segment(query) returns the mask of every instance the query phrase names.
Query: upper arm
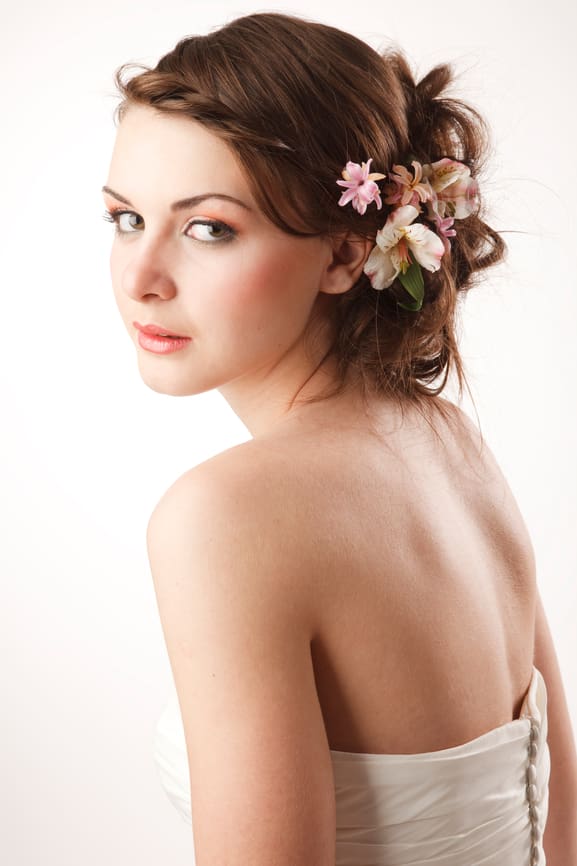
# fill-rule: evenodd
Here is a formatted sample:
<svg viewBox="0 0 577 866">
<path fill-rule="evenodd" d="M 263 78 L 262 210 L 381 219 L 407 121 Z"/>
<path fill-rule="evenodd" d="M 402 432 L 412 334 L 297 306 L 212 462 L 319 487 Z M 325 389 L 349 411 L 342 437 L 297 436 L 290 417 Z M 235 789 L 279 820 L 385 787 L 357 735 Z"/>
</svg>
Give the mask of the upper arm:
<svg viewBox="0 0 577 866">
<path fill-rule="evenodd" d="M 574 734 L 568 708 L 560 669 L 545 610 L 539 592 L 537 592 L 535 627 L 534 663 L 543 675 L 547 691 L 547 711 L 548 733 L 547 740 L 550 752 L 551 766 L 549 789 L 549 807 L 544 839 L 547 862 L 554 866 L 564 863 L 577 862 L 577 758 Z"/>
<path fill-rule="evenodd" d="M 253 489 L 208 481 L 202 473 L 193 472 L 183 477 L 165 494 L 150 518 L 147 533 L 148 553 L 162 625 L 182 715 L 189 766 L 194 846 L 197 866 L 293 866 L 298 863 L 333 866 L 335 858 L 335 810 L 332 765 L 312 667 L 308 621 L 292 573 L 278 509 L 267 508 Z"/>
</svg>

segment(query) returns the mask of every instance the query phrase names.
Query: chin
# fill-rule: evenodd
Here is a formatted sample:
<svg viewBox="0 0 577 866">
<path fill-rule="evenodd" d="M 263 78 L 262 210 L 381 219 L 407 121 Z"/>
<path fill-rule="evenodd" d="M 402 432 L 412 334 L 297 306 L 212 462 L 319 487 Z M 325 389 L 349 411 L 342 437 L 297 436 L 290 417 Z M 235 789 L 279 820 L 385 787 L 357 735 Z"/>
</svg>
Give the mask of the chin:
<svg viewBox="0 0 577 866">
<path fill-rule="evenodd" d="M 168 371 L 163 375 L 151 375 L 148 370 L 145 376 L 141 370 L 141 379 L 147 387 L 156 393 L 163 394 L 170 396 L 191 396 L 203 393 L 211 389 L 212 386 L 206 383 L 194 383 L 179 378 L 174 371 Z"/>
<path fill-rule="evenodd" d="M 146 380 L 143 380 L 146 386 L 156 393 L 172 396 L 186 396 L 190 394 L 190 391 L 181 389 L 175 386 L 171 383 L 152 383 Z"/>
<path fill-rule="evenodd" d="M 166 381 L 158 380 L 150 381 L 152 380 L 143 378 L 145 385 L 155 392 L 161 394 L 172 396 L 190 396 L 201 393 L 209 389 L 201 388 L 194 388 L 189 384 L 168 379 Z"/>
<path fill-rule="evenodd" d="M 199 368 L 190 363 L 186 364 L 179 358 L 179 363 L 173 364 L 170 357 L 149 358 L 140 354 L 137 358 L 139 373 L 144 384 L 152 391 L 169 396 L 181 397 L 198 395 L 217 389 L 225 382 L 229 381 L 228 371 L 220 368 L 216 365 L 211 369 L 210 365 L 206 365 L 203 374 L 199 376 Z"/>
</svg>

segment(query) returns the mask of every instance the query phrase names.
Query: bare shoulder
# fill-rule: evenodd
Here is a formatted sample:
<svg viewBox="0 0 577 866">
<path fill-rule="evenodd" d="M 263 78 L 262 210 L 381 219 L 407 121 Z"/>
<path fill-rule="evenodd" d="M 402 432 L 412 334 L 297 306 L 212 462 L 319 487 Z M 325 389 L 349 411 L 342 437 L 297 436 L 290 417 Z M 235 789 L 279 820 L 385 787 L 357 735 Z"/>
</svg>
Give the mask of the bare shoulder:
<svg viewBox="0 0 577 866">
<path fill-rule="evenodd" d="M 270 506 L 279 495 L 278 485 L 282 478 L 282 466 L 287 464 L 281 450 L 254 440 L 250 440 L 232 447 L 187 470 L 170 485 L 160 498 L 151 516 L 151 521 L 163 510 L 176 507 L 200 507 L 203 511 L 213 505 L 219 508 L 225 507 L 233 510 L 225 515 L 229 519 L 238 509 L 238 518 L 242 515 L 258 514 L 258 509 L 264 504 Z"/>
<path fill-rule="evenodd" d="M 509 485 L 497 458 L 482 431 L 468 414 L 461 407 L 451 402 L 452 417 L 454 421 L 456 434 L 464 450 L 473 457 L 477 464 L 481 469 L 483 476 L 489 481 L 505 489 L 508 496 L 512 495 Z"/>
<path fill-rule="evenodd" d="M 255 862 L 264 851 L 275 851 L 275 862 L 334 863 L 334 792 L 326 732 L 316 690 L 310 649 L 311 631 L 307 609 L 289 576 L 300 573 L 300 550 L 291 537 L 290 510 L 283 509 L 274 474 L 267 482 L 267 457 L 248 443 L 185 472 L 163 495 L 149 521 L 147 542 L 159 613 L 180 706 L 188 760 L 191 811 L 194 817 L 194 847 L 199 863 Z M 258 832 L 245 833 L 257 813 L 279 817 L 258 823 Z M 242 782 L 242 797 L 238 797 L 238 787 L 230 779 Z"/>
<path fill-rule="evenodd" d="M 185 563 L 187 578 L 209 583 L 217 574 L 219 581 L 228 580 L 235 592 L 243 588 L 250 593 L 271 593 L 282 599 L 285 592 L 293 613 L 308 617 L 308 598 L 299 595 L 298 588 L 305 585 L 310 563 L 307 553 L 308 545 L 303 544 L 302 520 L 297 509 L 291 507 L 294 482 L 290 476 L 290 464 L 286 450 L 251 440 L 221 453 L 184 473 L 166 490 L 153 510 L 147 526 L 147 543 L 153 579 L 159 592 L 159 575 L 167 573 L 163 563 L 168 555 Z"/>
</svg>

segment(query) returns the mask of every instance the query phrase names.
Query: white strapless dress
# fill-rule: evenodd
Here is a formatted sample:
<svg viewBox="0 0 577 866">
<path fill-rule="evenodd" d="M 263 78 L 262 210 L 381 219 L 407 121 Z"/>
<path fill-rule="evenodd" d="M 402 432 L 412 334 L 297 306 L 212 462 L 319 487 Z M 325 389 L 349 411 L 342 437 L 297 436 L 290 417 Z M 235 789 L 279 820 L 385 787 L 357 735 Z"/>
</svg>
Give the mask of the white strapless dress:
<svg viewBox="0 0 577 866">
<path fill-rule="evenodd" d="M 543 866 L 547 862 L 541 841 L 548 814 L 548 788 L 550 772 L 550 756 L 547 741 L 547 695 L 545 681 L 535 666 L 519 717 L 458 746 L 430 752 L 410 754 L 383 754 L 355 753 L 331 750 L 336 800 L 336 866 L 523 866 Z M 187 823 L 191 824 L 190 794 L 187 753 L 177 696 L 175 690 L 158 721 L 154 742 L 154 756 L 165 793 Z"/>
</svg>

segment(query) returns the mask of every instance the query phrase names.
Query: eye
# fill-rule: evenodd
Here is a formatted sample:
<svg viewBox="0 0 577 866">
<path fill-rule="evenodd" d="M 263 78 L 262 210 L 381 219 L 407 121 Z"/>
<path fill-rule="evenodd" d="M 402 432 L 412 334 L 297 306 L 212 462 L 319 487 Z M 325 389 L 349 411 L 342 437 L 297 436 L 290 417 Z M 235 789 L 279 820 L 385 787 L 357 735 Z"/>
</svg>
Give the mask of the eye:
<svg viewBox="0 0 577 866">
<path fill-rule="evenodd" d="M 197 240 L 204 242 L 227 241 L 232 239 L 235 233 L 233 229 L 228 225 L 220 221 L 201 218 L 192 221 L 188 227 L 187 234 Z M 189 232 L 193 229 L 196 231 L 192 236 Z"/>
<path fill-rule="evenodd" d="M 130 211 L 126 211 L 118 209 L 114 209 L 110 211 L 106 210 L 103 216 L 104 219 L 115 224 L 115 234 L 128 234 L 133 232 L 120 227 L 120 218 L 123 216 L 133 216 L 141 219 L 138 214 Z"/>
<path fill-rule="evenodd" d="M 193 239 L 205 243 L 222 242 L 232 240 L 236 233 L 230 226 L 221 221 L 204 218 L 198 218 L 189 223 L 187 229 L 186 234 Z M 143 219 L 135 212 L 118 209 L 106 210 L 103 216 L 104 219 L 115 224 L 115 234 L 122 235 L 130 234 L 135 232 L 129 229 L 121 227 L 120 219 L 124 216 L 129 217 L 135 217 L 139 220 Z M 192 228 L 195 230 L 195 234 L 190 234 Z M 133 225 L 129 221 L 128 225 Z"/>
</svg>

